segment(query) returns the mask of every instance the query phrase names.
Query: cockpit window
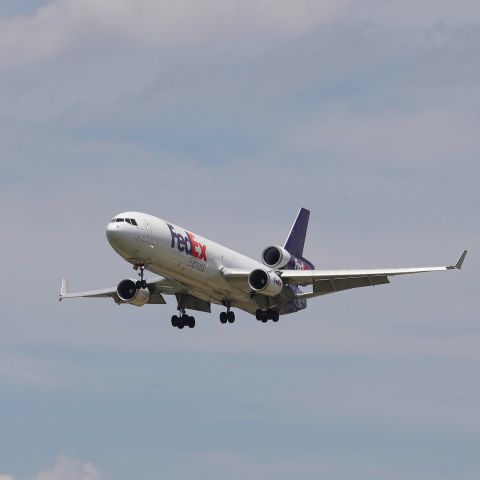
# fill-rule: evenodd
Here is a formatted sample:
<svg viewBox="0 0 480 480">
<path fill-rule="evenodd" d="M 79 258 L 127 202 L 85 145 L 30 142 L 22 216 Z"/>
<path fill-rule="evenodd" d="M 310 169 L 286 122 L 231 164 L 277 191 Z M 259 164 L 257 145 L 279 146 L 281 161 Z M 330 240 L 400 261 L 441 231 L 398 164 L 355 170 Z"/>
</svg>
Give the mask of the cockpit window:
<svg viewBox="0 0 480 480">
<path fill-rule="evenodd" d="M 129 218 L 115 218 L 110 222 L 114 223 L 119 222 L 126 222 L 132 225 L 137 226 L 138 226 L 137 222 L 135 219 Z"/>
</svg>

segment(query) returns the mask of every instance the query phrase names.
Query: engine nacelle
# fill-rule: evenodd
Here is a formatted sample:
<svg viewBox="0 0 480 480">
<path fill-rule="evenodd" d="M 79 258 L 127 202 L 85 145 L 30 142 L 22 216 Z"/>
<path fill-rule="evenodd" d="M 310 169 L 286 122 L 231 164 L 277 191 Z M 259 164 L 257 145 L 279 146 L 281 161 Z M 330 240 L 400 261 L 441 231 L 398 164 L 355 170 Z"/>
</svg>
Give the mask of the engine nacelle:
<svg viewBox="0 0 480 480">
<path fill-rule="evenodd" d="M 280 277 L 274 272 L 268 271 L 261 269 L 254 269 L 250 274 L 248 278 L 248 282 L 251 289 L 257 293 L 260 293 L 267 296 L 274 296 L 279 295 L 283 288 L 283 283 Z"/>
<path fill-rule="evenodd" d="M 291 254 L 283 248 L 278 246 L 268 246 L 262 253 L 262 259 L 263 263 L 269 267 L 274 268 L 283 268 L 287 266 L 290 262 L 292 258 Z"/>
<path fill-rule="evenodd" d="M 117 294 L 122 302 L 137 306 L 142 306 L 149 302 L 150 298 L 150 293 L 148 288 L 142 289 L 137 289 L 135 281 L 130 279 L 125 279 L 120 282 L 117 287 Z"/>
</svg>

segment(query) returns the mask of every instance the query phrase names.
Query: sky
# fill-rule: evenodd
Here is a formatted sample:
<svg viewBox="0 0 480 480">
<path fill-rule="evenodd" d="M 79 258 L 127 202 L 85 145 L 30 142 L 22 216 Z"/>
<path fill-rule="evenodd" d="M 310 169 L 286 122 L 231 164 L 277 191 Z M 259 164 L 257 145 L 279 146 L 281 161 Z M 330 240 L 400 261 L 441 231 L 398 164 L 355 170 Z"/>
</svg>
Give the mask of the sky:
<svg viewBox="0 0 480 480">
<path fill-rule="evenodd" d="M 0 480 L 124 480 L 133 478 L 262 479 L 409 480 L 477 479 L 480 475 L 480 327 L 477 289 L 480 188 L 480 6 L 476 1 L 280 0 L 206 1 L 121 0 L 0 0 L 0 199 L 3 206 L 0 242 L 2 257 L 0 335 Z M 137 308 L 102 300 L 57 301 L 61 278 L 67 277 L 73 290 L 105 288 L 133 275 L 130 267 L 107 245 L 105 226 L 114 214 L 131 209 L 154 214 L 258 259 L 264 246 L 282 243 L 300 206 L 312 210 L 305 254 L 318 268 L 392 267 L 453 264 L 464 248 L 470 249 L 462 271 L 394 278 L 390 285 L 349 291 L 311 301 L 307 310 L 264 325 L 240 311 L 234 325 L 220 325 L 216 306 L 212 315 L 196 313 L 197 328 L 180 331 L 169 324 L 176 303 Z"/>
</svg>

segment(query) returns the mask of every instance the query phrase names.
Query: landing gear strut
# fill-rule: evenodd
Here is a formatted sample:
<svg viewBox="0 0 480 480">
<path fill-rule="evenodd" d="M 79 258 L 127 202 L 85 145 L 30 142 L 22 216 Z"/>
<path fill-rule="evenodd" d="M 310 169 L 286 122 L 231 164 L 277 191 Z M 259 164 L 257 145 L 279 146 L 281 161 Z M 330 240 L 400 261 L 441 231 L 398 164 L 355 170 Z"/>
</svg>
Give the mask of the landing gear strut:
<svg viewBox="0 0 480 480">
<path fill-rule="evenodd" d="M 235 319 L 235 314 L 234 312 L 230 310 L 231 306 L 230 302 L 225 302 L 225 306 L 227 307 L 227 311 L 225 312 L 221 312 L 220 315 L 220 322 L 223 324 L 230 323 L 234 323 Z"/>
<path fill-rule="evenodd" d="M 258 309 L 256 312 L 256 319 L 265 323 L 269 320 L 271 320 L 274 322 L 278 322 L 279 318 L 279 312 L 273 309 L 268 308 L 270 309 L 264 310 Z"/>
<path fill-rule="evenodd" d="M 195 326 L 195 318 L 186 314 L 185 308 L 179 306 L 178 309 L 179 313 L 178 317 L 177 315 L 173 315 L 171 318 L 171 322 L 172 326 L 177 328 L 182 329 L 186 326 L 190 328 L 194 328 Z"/>
<path fill-rule="evenodd" d="M 147 283 L 144 279 L 144 275 L 145 265 L 143 264 L 139 264 L 141 265 L 136 265 L 135 264 L 134 269 L 138 269 L 140 270 L 139 273 L 140 281 L 139 279 L 136 283 L 136 287 L 138 290 L 147 288 Z"/>
</svg>

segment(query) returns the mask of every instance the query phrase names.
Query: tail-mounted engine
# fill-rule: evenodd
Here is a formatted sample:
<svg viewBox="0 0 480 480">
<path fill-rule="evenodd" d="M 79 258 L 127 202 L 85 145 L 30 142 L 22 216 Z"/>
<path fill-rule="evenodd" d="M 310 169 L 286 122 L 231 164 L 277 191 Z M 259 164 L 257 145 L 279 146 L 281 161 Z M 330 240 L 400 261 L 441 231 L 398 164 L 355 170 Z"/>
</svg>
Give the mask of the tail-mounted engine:
<svg viewBox="0 0 480 480">
<path fill-rule="evenodd" d="M 268 246 L 262 253 L 262 260 L 265 265 L 271 268 L 280 269 L 309 270 L 314 268 L 312 264 L 303 258 L 298 258 L 289 253 L 287 250 L 279 246 Z"/>
<path fill-rule="evenodd" d="M 127 279 L 120 282 L 117 287 L 117 294 L 122 302 L 137 306 L 142 306 L 149 302 L 150 298 L 150 293 L 148 288 L 137 289 L 136 282 L 130 279 Z"/>
<path fill-rule="evenodd" d="M 269 267 L 274 268 L 283 268 L 287 266 L 290 262 L 292 258 L 291 254 L 287 251 L 281 247 L 277 246 L 270 246 L 265 248 L 262 254 L 262 259 L 263 263 Z"/>
<path fill-rule="evenodd" d="M 280 277 L 274 272 L 261 269 L 254 269 L 250 274 L 248 278 L 248 282 L 250 287 L 254 292 L 262 294 L 268 296 L 274 296 L 279 295 L 283 288 L 283 283 Z"/>
</svg>

